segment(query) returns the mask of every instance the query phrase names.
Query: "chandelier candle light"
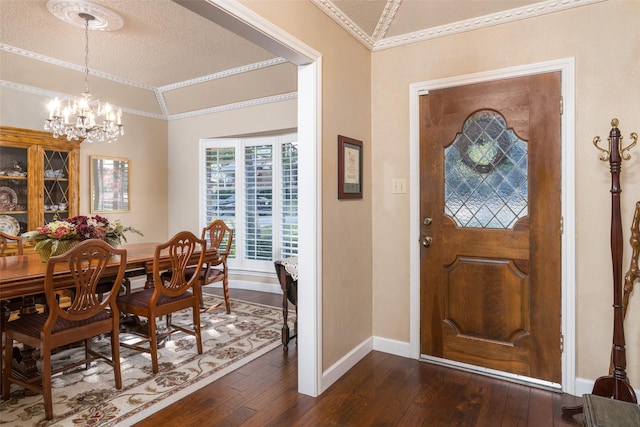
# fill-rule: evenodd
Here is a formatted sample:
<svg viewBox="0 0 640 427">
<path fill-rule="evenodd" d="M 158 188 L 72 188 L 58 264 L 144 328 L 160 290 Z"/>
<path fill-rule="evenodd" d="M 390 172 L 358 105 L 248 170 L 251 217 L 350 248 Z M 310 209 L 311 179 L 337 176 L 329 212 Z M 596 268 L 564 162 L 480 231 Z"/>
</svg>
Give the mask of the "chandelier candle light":
<svg viewBox="0 0 640 427">
<path fill-rule="evenodd" d="M 99 100 L 91 102 L 88 82 L 89 74 L 88 59 L 89 51 L 88 40 L 89 22 L 95 19 L 93 15 L 86 13 L 78 13 L 79 17 L 85 20 L 85 90 L 80 99 L 68 99 L 65 106 L 57 97 L 48 104 L 49 116 L 45 121 L 44 129 L 53 132 L 53 137 L 57 138 L 62 135 L 66 137 L 68 141 L 77 140 L 81 137 L 90 142 L 106 142 L 110 143 L 117 140 L 118 136 L 124 135 L 124 127 L 122 123 L 122 111 L 119 107 L 116 113 L 110 104 L 106 103 L 102 105 Z"/>
</svg>

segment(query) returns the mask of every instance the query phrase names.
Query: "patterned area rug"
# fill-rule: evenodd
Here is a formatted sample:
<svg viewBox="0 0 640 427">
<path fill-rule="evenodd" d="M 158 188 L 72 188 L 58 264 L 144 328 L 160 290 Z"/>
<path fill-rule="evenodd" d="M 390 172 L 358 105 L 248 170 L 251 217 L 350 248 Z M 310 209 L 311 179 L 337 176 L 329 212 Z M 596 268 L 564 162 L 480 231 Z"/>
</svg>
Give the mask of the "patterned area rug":
<svg viewBox="0 0 640 427">
<path fill-rule="evenodd" d="M 44 418 L 44 407 L 41 395 L 26 396 L 23 390 L 13 385 L 10 399 L 0 403 L 0 426 L 99 426 L 130 425 L 142 419 L 269 351 L 281 344 L 281 332 L 282 313 L 280 309 L 232 299 L 232 313 L 227 315 L 223 305 L 208 313 L 201 313 L 201 325 L 204 353 L 197 355 L 195 337 L 180 333 L 174 333 L 159 351 L 159 374 L 152 376 L 150 355 L 121 347 L 121 363 L 123 388 L 116 391 L 112 368 L 104 362 L 94 362 L 89 370 L 83 370 L 84 365 L 53 377 L 53 402 L 54 419 L 47 422 Z M 83 352 L 80 347 L 56 353 L 53 358 L 53 362 L 72 359 L 74 353 Z M 105 354 L 110 354 L 109 338 L 95 339 L 94 348 Z M 187 310 L 173 315 L 173 321 L 179 324 L 183 318 L 186 326 L 191 320 L 191 312 Z M 215 296 L 204 295 L 205 305 L 212 305 L 222 299 Z M 136 336 L 121 333 L 120 340 L 126 340 Z"/>
</svg>

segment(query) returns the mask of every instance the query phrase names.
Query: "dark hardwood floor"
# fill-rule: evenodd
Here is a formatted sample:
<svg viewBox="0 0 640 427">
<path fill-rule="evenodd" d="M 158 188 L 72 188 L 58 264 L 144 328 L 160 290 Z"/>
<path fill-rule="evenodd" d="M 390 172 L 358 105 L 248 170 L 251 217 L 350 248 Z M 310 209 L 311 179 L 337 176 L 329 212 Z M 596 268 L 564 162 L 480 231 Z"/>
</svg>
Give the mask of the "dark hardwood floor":
<svg viewBox="0 0 640 427">
<path fill-rule="evenodd" d="M 369 354 L 317 399 L 297 393 L 297 347 L 292 341 L 287 354 L 279 347 L 272 351 L 140 422 L 137 426 L 382 426 L 582 426 L 582 414 L 570 419 L 562 416 L 560 407 L 581 403 L 581 399 L 567 394 L 555 393 L 375 351 Z M 249 291 L 232 290 L 232 297 L 277 306 L 281 304 L 281 296 Z M 205 292 L 220 293 L 216 288 Z"/>
</svg>

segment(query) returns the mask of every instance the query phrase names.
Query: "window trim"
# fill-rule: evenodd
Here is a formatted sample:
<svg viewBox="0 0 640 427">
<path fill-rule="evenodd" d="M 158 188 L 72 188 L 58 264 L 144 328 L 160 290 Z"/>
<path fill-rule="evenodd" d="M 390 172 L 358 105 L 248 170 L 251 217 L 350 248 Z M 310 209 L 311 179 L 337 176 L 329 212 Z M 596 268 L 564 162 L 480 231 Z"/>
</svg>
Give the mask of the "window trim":
<svg viewBox="0 0 640 427">
<path fill-rule="evenodd" d="M 228 266 L 232 272 L 243 273 L 275 274 L 273 267 L 273 260 L 279 259 L 282 249 L 282 201 L 283 197 L 282 186 L 282 145 L 288 143 L 298 143 L 298 133 L 288 131 L 285 133 L 266 136 L 256 136 L 221 138 L 204 138 L 200 140 L 199 161 L 199 201 L 198 209 L 199 225 L 201 229 L 208 225 L 206 203 L 207 186 L 206 181 L 207 174 L 206 155 L 207 149 L 214 148 L 235 148 L 235 165 L 244 165 L 245 157 L 244 147 L 262 145 L 272 145 L 273 149 L 272 156 L 272 234 L 273 238 L 271 260 L 266 261 L 245 259 L 241 257 L 228 258 Z M 236 247 L 236 254 L 244 254 L 245 235 L 244 226 L 245 180 L 244 166 L 240 174 L 236 168 L 235 181 L 235 210 L 234 243 Z"/>
</svg>

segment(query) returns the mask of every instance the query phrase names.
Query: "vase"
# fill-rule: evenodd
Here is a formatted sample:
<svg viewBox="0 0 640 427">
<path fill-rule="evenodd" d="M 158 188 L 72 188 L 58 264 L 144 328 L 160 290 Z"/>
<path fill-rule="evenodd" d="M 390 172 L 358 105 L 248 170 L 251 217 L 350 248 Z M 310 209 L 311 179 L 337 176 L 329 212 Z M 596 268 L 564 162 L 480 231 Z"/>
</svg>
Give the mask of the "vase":
<svg viewBox="0 0 640 427">
<path fill-rule="evenodd" d="M 110 238 L 106 237 L 105 236 L 104 241 L 112 247 L 117 249 L 120 244 L 120 240 L 116 238 Z"/>
<path fill-rule="evenodd" d="M 49 258 L 52 256 L 59 255 L 66 252 L 81 242 L 77 240 L 62 240 L 58 242 L 58 245 L 54 252 L 52 249 L 53 246 L 52 243 L 47 244 L 38 249 L 37 253 L 38 252 L 41 258 L 44 263 L 48 262 Z"/>
</svg>

